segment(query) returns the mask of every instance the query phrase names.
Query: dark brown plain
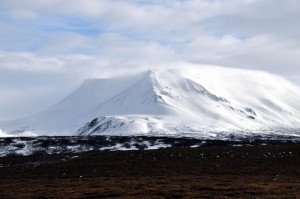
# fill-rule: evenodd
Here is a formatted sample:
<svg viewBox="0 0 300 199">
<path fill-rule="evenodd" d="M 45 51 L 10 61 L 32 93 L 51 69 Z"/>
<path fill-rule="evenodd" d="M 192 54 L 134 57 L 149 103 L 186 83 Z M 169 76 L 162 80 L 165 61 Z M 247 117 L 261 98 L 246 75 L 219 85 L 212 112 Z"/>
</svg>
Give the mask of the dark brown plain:
<svg viewBox="0 0 300 199">
<path fill-rule="evenodd" d="M 300 144 L 281 144 L 277 145 L 232 147 L 234 146 L 166 149 L 143 151 L 90 152 L 78 154 L 41 155 L 25 157 L 8 157 L 0 158 L 0 198 L 300 198 Z"/>
</svg>

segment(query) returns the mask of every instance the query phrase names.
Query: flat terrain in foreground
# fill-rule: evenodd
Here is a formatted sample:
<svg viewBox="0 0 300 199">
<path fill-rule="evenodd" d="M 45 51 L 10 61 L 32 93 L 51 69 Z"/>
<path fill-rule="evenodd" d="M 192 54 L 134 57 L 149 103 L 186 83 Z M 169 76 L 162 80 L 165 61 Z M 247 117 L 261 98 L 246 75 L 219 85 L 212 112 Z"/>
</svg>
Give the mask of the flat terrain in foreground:
<svg viewBox="0 0 300 199">
<path fill-rule="evenodd" d="M 242 146 L 238 147 L 228 146 L 189 148 L 173 148 L 143 151 L 127 151 L 87 152 L 75 154 L 34 155 L 26 157 L 0 157 L 0 198 L 119 198 L 179 198 L 183 197 L 246 198 L 300 198 L 300 144 L 291 144 L 248 146 Z"/>
</svg>

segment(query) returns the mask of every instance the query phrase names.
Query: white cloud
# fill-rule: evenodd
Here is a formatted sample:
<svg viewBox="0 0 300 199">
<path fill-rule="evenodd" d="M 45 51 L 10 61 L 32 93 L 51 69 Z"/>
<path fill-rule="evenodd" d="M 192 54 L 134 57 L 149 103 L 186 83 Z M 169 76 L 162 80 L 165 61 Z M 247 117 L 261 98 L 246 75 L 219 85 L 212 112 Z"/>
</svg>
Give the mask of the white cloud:
<svg viewBox="0 0 300 199">
<path fill-rule="evenodd" d="M 0 120 L 6 120 L 13 119 L 21 117 L 25 117 L 29 114 L 33 114 L 43 110 L 52 105 L 57 101 L 64 97 L 68 89 L 63 89 L 43 87 L 41 88 L 35 88 L 23 90 L 23 92 L 17 89 L 1 89 L 0 108 L 1 109 Z"/>
<path fill-rule="evenodd" d="M 63 91 L 67 93 L 78 85 L 83 79 L 93 77 L 103 77 L 139 71 L 149 67 L 160 67 L 176 65 L 184 62 L 213 64 L 254 69 L 260 69 L 283 75 L 300 85 L 300 53 L 298 32 L 300 31 L 300 5 L 298 0 L 216 0 L 212 1 L 202 0 L 185 0 L 164 1 L 152 0 L 147 1 L 135 0 L 54 0 L 48 1 L 26 0 L 2 0 L 0 4 L 0 72 L 3 76 L 12 77 L 13 81 L 6 78 L 0 78 L 0 96 L 6 96 L 6 100 L 0 102 L 0 109 L 5 111 L 0 112 L 0 119 L 5 118 L 4 113 L 9 117 L 30 114 L 41 108 L 21 110 L 21 105 L 34 101 L 37 107 L 44 107 L 56 101 Z M 53 96 L 41 91 L 50 89 Z M 13 110 L 10 115 L 8 110 Z"/>
<path fill-rule="evenodd" d="M 37 72 L 47 72 L 51 71 L 54 72 L 58 72 L 64 69 L 64 63 L 58 59 L 54 58 L 41 58 L 32 53 L 22 52 L 7 52 L 3 51 L 1 52 L 0 53 L 0 60 L 1 64 L 0 68 L 6 68 L 12 70 L 23 70 L 28 71 L 26 70 Z"/>
</svg>

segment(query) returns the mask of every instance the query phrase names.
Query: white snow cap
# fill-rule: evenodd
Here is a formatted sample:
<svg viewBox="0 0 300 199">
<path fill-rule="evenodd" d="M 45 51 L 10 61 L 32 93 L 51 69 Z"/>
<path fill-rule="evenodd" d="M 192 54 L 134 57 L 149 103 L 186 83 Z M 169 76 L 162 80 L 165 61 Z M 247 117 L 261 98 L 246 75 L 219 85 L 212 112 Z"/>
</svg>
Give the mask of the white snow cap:
<svg viewBox="0 0 300 199">
<path fill-rule="evenodd" d="M 194 134 L 209 135 L 213 132 L 222 132 L 253 131 L 268 130 L 276 128 L 285 128 L 296 129 L 300 127 L 300 91 L 298 87 L 281 77 L 261 71 L 248 70 L 210 66 L 203 66 L 198 68 L 194 68 L 163 70 L 150 70 L 136 75 L 109 79 L 93 79 L 85 81 L 82 86 L 55 105 L 40 113 L 27 118 L 4 123 L 0 123 L 0 128 L 12 132 L 19 130 L 25 130 L 34 132 L 40 135 L 69 135 L 106 134 L 113 135 L 160 134 L 175 135 Z"/>
</svg>

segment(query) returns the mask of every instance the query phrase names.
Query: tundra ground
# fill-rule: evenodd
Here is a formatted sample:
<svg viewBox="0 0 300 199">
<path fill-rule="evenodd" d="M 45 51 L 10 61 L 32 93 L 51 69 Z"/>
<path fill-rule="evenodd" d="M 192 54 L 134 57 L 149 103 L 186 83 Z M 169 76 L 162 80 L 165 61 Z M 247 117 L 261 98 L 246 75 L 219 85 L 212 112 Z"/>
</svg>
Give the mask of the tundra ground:
<svg viewBox="0 0 300 199">
<path fill-rule="evenodd" d="M 10 156 L 0 158 L 0 198 L 184 198 L 200 197 L 215 198 L 295 198 L 300 197 L 300 143 L 283 143 L 279 144 L 245 146 L 212 146 L 192 148 L 171 148 L 154 150 L 124 151 L 111 151 L 55 154 L 37 154 L 29 156 Z"/>
</svg>

